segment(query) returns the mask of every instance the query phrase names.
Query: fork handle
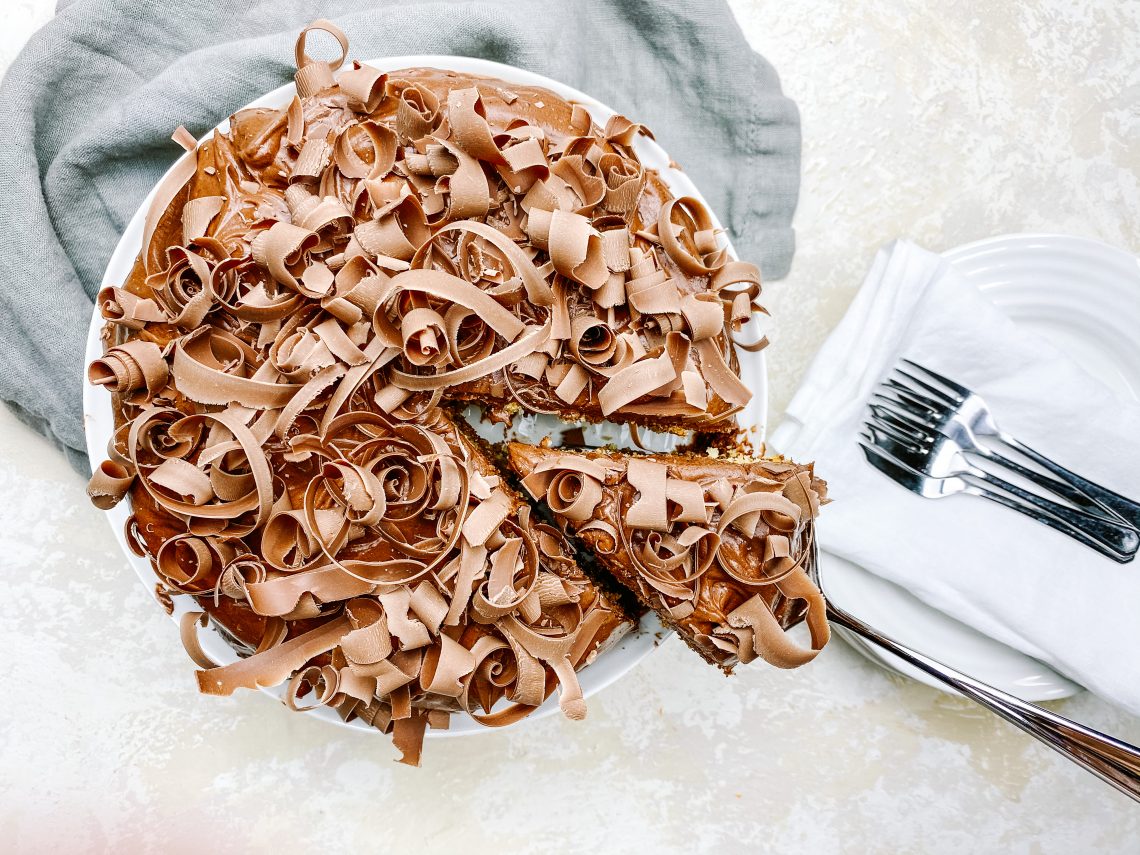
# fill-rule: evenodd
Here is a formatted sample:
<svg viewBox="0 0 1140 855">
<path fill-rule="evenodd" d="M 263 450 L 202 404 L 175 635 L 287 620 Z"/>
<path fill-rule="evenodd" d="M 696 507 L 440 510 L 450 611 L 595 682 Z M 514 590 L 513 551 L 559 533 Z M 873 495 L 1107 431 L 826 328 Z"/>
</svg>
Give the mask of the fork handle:
<svg viewBox="0 0 1140 855">
<path fill-rule="evenodd" d="M 1003 493 L 984 486 L 986 480 L 965 473 L 962 478 L 968 482 L 970 492 L 1022 513 L 1034 520 L 1060 532 L 1118 563 L 1127 563 L 1135 557 L 1136 549 L 1134 544 L 1131 552 L 1119 551 L 1109 546 L 1102 540 L 1095 538 L 1080 527 L 1051 512 L 1028 506 Z M 1051 505 L 1056 505 L 1010 485 L 1014 490 Z M 1055 506 L 1071 516 L 1075 511 L 1060 505 Z M 1091 518 L 1102 523 L 1107 522 L 1102 518 Z M 1135 532 L 1130 529 L 1125 530 L 1135 536 Z"/>
<path fill-rule="evenodd" d="M 1113 513 L 1135 528 L 1140 528 L 1140 504 L 1126 497 L 1099 485 L 1063 467 L 1006 433 L 1000 431 L 997 435 L 1002 442 L 1036 463 L 1067 483 L 1097 505 Z"/>
<path fill-rule="evenodd" d="M 988 709 L 1087 770 L 1129 797 L 1140 802 L 1140 748 L 1085 726 L 981 682 L 930 658 L 888 637 L 829 602 L 827 608 L 829 619 L 900 658 Z"/>
<path fill-rule="evenodd" d="M 1085 493 L 1068 483 L 1046 475 L 1038 470 L 1027 467 L 1009 457 L 979 443 L 975 447 L 963 449 L 969 455 L 975 455 L 1023 477 L 1035 485 L 1065 499 L 1078 507 L 1090 513 L 1103 516 L 1107 510 L 1094 501 Z"/>
</svg>

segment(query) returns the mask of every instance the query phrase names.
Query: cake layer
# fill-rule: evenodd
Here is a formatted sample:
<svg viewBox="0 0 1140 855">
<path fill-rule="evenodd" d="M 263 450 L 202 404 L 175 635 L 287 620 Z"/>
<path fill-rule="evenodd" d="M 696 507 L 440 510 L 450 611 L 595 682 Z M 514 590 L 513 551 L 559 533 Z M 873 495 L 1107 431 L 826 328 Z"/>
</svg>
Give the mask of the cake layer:
<svg viewBox="0 0 1140 855">
<path fill-rule="evenodd" d="M 509 463 L 533 498 L 543 500 L 557 520 L 577 534 L 599 561 L 707 661 L 730 671 L 734 664 L 761 658 L 778 667 L 795 667 L 811 660 L 829 637 L 823 597 L 805 573 L 819 504 L 826 499 L 826 484 L 813 475 L 812 468 L 782 460 L 748 458 L 722 459 L 693 454 L 636 455 L 602 451 L 575 451 L 513 443 L 508 448 Z M 806 617 L 811 631 L 812 647 L 803 649 L 783 632 Z"/>
</svg>

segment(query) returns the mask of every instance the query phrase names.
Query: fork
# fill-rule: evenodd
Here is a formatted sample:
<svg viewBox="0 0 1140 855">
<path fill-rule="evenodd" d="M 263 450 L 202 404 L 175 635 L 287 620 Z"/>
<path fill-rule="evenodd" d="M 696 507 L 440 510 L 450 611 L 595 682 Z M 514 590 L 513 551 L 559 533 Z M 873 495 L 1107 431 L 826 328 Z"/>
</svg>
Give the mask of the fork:
<svg viewBox="0 0 1140 855">
<path fill-rule="evenodd" d="M 1067 525 L 1059 530 L 1075 537 L 1072 529 L 1080 530 L 1108 548 L 1101 553 L 1122 563 L 1132 560 L 1140 546 L 1140 535 L 1129 526 L 1115 519 L 1065 506 L 1023 489 L 997 476 L 969 464 L 956 441 L 927 427 L 886 395 L 876 394 L 877 403 L 870 404 L 872 415 L 866 426 L 871 435 L 864 435 L 871 443 L 889 454 L 899 463 L 932 478 L 961 478 L 969 485 L 996 488 L 1049 515 L 1039 521 L 1049 524 L 1049 518 L 1054 517 Z M 938 495 L 948 495 L 947 489 L 964 492 L 958 485 L 938 490 Z M 1089 545 L 1084 538 L 1075 538 Z"/>
<path fill-rule="evenodd" d="M 1056 463 L 999 428 L 983 398 L 969 389 L 911 360 L 902 358 L 922 378 L 900 368 L 895 371 L 905 380 L 888 379 L 885 384 L 907 405 L 913 415 L 932 429 L 955 441 L 964 451 L 994 462 L 1051 491 L 1078 506 L 1095 513 L 1107 512 L 1136 528 L 1140 528 L 1140 504 L 1089 480 Z M 1020 464 L 980 442 L 978 437 L 994 438 L 1057 477 L 1052 478 Z"/>
<path fill-rule="evenodd" d="M 1024 514 L 1035 520 L 1063 533 L 1103 555 L 1119 563 L 1127 563 L 1135 557 L 1135 544 L 1130 554 L 1116 550 L 1072 523 L 1051 513 L 1023 503 L 1000 491 L 986 486 L 987 482 L 971 473 L 939 477 L 929 475 L 906 464 L 880 445 L 883 439 L 864 435 L 868 441 L 859 443 L 868 462 L 877 469 L 905 488 L 925 498 L 939 498 L 960 493 L 982 497 Z"/>
</svg>

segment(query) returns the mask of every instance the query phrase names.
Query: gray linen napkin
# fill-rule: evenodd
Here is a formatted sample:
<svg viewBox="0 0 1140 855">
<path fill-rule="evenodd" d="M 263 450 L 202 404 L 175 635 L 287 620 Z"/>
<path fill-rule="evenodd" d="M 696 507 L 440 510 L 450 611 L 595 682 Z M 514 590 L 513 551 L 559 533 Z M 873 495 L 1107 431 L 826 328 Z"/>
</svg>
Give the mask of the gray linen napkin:
<svg viewBox="0 0 1140 855">
<path fill-rule="evenodd" d="M 34 36 L 8 71 L 0 95 L 0 396 L 21 418 L 62 446 L 75 468 L 87 471 L 80 403 L 84 344 L 94 296 L 119 235 L 148 191 L 181 151 L 168 138 L 180 123 L 198 137 L 242 105 L 292 78 L 295 35 L 312 18 L 329 17 L 351 40 L 350 58 L 429 53 L 483 57 L 523 67 L 577 87 L 650 127 L 666 149 L 689 172 L 727 226 L 741 255 L 760 264 L 768 279 L 787 274 L 795 240 L 790 225 L 798 194 L 800 138 L 797 106 L 782 94 L 775 70 L 750 49 L 726 4 L 718 0 L 647 2 L 643 0 L 485 0 L 481 2 L 222 0 L 205 3 L 161 3 L 150 0 L 72 0 L 61 3 L 58 17 Z"/>
</svg>

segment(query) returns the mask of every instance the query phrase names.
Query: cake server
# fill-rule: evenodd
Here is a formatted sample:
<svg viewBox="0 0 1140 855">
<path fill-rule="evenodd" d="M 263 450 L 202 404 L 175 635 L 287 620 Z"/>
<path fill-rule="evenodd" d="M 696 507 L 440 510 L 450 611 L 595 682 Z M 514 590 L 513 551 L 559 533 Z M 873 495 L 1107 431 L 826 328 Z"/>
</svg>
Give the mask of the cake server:
<svg viewBox="0 0 1140 855">
<path fill-rule="evenodd" d="M 812 531 L 810 547 L 809 574 L 826 599 L 828 619 L 896 656 L 991 711 L 1092 773 L 1121 792 L 1140 802 L 1140 748 L 1086 726 L 988 685 L 920 653 L 883 634 L 836 605 L 828 597 L 820 567 L 818 546 Z"/>
</svg>

